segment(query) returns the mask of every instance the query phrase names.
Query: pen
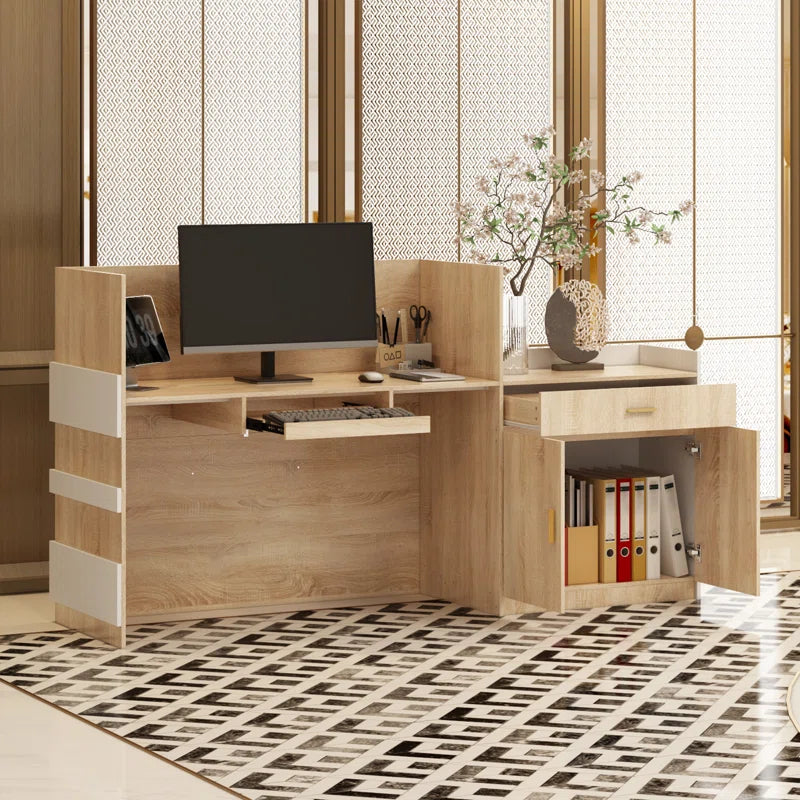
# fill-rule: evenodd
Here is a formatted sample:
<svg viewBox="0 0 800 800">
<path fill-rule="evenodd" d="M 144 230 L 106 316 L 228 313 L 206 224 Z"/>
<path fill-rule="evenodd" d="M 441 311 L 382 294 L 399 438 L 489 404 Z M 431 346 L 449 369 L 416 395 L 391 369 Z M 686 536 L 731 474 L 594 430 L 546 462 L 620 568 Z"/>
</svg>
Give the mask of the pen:
<svg viewBox="0 0 800 800">
<path fill-rule="evenodd" d="M 400 311 L 398 311 L 396 321 L 394 332 L 393 342 L 392 343 L 392 347 L 396 347 L 398 337 L 400 322 Z"/>
<path fill-rule="evenodd" d="M 388 326 L 385 313 L 385 308 L 381 307 L 381 314 L 382 336 L 384 346 L 385 345 L 389 345 L 389 341 Z"/>
</svg>

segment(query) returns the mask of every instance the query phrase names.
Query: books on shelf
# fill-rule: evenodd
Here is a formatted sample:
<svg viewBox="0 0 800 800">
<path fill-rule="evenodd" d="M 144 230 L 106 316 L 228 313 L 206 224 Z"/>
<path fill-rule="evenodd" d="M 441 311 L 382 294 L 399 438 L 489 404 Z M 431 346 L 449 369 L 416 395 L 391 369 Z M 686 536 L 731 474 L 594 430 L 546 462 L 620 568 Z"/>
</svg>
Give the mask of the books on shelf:
<svg viewBox="0 0 800 800">
<path fill-rule="evenodd" d="M 594 582 L 607 583 L 660 579 L 662 575 L 677 577 L 688 575 L 683 527 L 674 475 L 661 476 L 635 467 L 624 466 L 615 468 L 568 470 L 565 482 L 565 509 L 567 585 L 591 582 L 581 578 L 597 574 Z M 597 571 L 569 567 L 586 561 L 587 557 L 597 560 Z"/>
</svg>

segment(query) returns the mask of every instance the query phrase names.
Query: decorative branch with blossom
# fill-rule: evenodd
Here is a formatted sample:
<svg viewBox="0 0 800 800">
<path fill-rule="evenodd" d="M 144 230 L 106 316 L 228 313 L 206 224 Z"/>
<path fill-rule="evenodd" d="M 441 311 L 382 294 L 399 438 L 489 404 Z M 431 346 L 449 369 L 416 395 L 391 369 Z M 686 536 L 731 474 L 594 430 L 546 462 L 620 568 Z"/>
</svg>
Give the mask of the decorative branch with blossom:
<svg viewBox="0 0 800 800">
<path fill-rule="evenodd" d="M 643 176 L 635 170 L 610 186 L 602 172 L 593 169 L 589 176 L 589 192 L 585 193 L 581 187 L 587 179 L 581 164 L 590 157 L 592 142 L 585 138 L 570 151 L 567 162 L 557 160 L 550 150 L 555 129 L 550 125 L 536 134 L 524 134 L 523 141 L 532 154 L 530 159 L 515 154 L 503 159 L 494 158 L 489 162 L 490 174 L 477 177 L 476 188 L 485 198 L 483 205 L 454 203 L 454 208 L 459 220 L 458 240 L 472 246 L 471 259 L 476 262 L 503 264 L 514 295 L 522 295 L 533 270 L 541 262 L 554 270 L 580 268 L 585 258 L 599 253 L 598 232 L 604 229 L 611 234 L 622 233 L 632 245 L 639 243 L 642 237 L 652 237 L 654 244 L 669 244 L 672 236 L 669 226 L 693 211 L 693 201 L 687 200 L 673 211 L 653 211 L 630 202 L 635 186 Z M 486 253 L 493 243 L 506 246 L 490 255 Z"/>
</svg>

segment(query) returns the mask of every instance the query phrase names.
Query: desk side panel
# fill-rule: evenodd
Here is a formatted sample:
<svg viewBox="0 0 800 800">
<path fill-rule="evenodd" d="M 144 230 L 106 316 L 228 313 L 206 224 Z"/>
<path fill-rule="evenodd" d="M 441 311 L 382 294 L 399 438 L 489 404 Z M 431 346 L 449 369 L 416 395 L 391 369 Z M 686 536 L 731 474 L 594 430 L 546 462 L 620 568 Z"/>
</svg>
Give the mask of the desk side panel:
<svg viewBox="0 0 800 800">
<path fill-rule="evenodd" d="M 64 424 L 55 424 L 54 468 L 60 472 L 117 488 L 121 496 L 121 512 L 112 511 L 57 494 L 55 498 L 55 541 L 97 559 L 107 559 L 121 565 L 118 571 L 121 624 L 112 624 L 60 603 L 56 596 L 56 621 L 118 647 L 124 646 L 125 635 L 124 597 L 125 591 L 125 421 L 121 391 L 107 395 L 118 408 L 108 410 L 106 416 L 122 420 L 112 436 Z M 56 270 L 55 357 L 57 362 L 122 377 L 125 366 L 125 340 L 124 315 L 125 277 L 112 272 L 79 268 L 60 268 Z M 64 575 L 66 581 L 78 579 L 81 575 Z"/>
<path fill-rule="evenodd" d="M 482 391 L 420 396 L 421 412 L 431 416 L 431 433 L 421 439 L 421 589 L 424 594 L 448 599 L 490 614 L 500 614 L 502 590 L 502 532 L 501 389 L 489 389 Z"/>
</svg>

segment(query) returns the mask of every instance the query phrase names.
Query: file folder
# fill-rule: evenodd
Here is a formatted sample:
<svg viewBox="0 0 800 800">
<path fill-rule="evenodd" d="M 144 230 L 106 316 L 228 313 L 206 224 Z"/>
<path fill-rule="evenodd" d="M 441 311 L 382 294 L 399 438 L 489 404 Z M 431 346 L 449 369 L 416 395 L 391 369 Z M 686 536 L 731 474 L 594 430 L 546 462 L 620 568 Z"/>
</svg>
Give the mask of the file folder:
<svg viewBox="0 0 800 800">
<path fill-rule="evenodd" d="M 632 578 L 632 552 L 631 529 L 631 478 L 617 478 L 617 582 L 629 582 Z"/>
<path fill-rule="evenodd" d="M 594 518 L 598 527 L 599 555 L 599 583 L 612 583 L 617 581 L 617 525 L 616 521 L 617 511 L 617 490 L 616 479 L 593 479 Z"/>
<path fill-rule="evenodd" d="M 645 580 L 647 576 L 647 551 L 646 528 L 646 479 L 642 477 L 634 477 L 631 482 L 631 506 L 630 515 L 632 530 L 633 549 L 632 558 L 632 577 L 633 581 Z"/>
<path fill-rule="evenodd" d="M 674 577 L 680 577 L 688 575 L 688 568 L 685 550 L 685 544 L 674 475 L 669 475 L 662 478 L 661 509 L 661 572 L 666 575 Z"/>
<path fill-rule="evenodd" d="M 598 530 L 596 526 L 566 527 L 565 546 L 566 585 L 594 584 L 598 582 L 599 562 L 599 541 Z"/>
<path fill-rule="evenodd" d="M 662 480 L 660 476 L 650 476 L 645 479 L 647 487 L 646 498 L 647 559 L 646 566 L 646 580 L 655 580 L 661 578 L 661 551 L 660 547 L 661 535 L 661 502 Z"/>
</svg>

